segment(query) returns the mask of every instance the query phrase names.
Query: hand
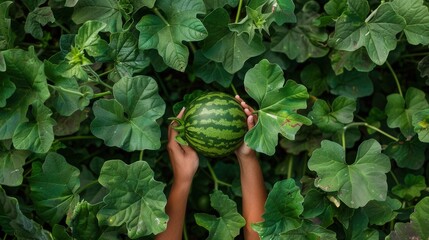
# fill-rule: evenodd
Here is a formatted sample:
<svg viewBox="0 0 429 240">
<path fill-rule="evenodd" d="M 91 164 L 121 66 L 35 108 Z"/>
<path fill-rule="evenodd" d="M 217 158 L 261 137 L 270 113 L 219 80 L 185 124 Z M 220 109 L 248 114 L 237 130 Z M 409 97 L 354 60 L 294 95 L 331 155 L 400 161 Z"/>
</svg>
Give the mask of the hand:
<svg viewBox="0 0 429 240">
<path fill-rule="evenodd" d="M 246 103 L 244 101 L 239 95 L 234 96 L 240 103 L 243 108 L 244 111 L 247 116 L 247 122 L 248 130 L 252 129 L 256 124 L 257 120 L 257 116 L 253 114 L 254 110 L 252 107 L 251 107 Z M 236 149 L 235 153 L 239 161 L 246 158 L 255 158 L 256 160 L 256 153 L 254 150 L 247 146 L 247 144 L 243 141 L 242 145 L 240 147 Z"/>
<path fill-rule="evenodd" d="M 180 183 L 184 182 L 187 183 L 191 183 L 194 176 L 198 168 L 199 160 L 198 155 L 191 147 L 179 144 L 175 139 L 178 134 L 176 130 L 175 131 L 173 127 L 178 124 L 174 121 L 169 125 L 168 132 L 168 140 L 167 149 L 169 154 L 170 160 L 172 166 L 174 177 L 174 181 Z M 183 108 L 178 115 L 177 118 L 182 118 L 185 109 Z"/>
</svg>

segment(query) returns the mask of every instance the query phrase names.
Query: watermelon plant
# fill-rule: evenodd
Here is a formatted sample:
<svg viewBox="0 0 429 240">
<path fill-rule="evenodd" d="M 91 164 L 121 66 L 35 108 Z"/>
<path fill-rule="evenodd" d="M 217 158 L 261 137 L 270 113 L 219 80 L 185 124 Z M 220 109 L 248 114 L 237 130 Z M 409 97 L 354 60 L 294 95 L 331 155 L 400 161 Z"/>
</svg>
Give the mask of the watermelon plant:
<svg viewBox="0 0 429 240">
<path fill-rule="evenodd" d="M 165 230 L 168 219 L 165 208 L 172 177 L 166 146 L 168 125 L 181 108 L 208 92 L 221 99 L 237 94 L 256 110 L 257 124 L 248 132 L 235 115 L 225 122 L 212 116 L 207 124 L 202 120 L 193 120 L 199 105 L 198 99 L 185 117 L 183 139 L 196 148 L 205 142 L 203 151 L 212 150 L 218 154 L 220 144 L 230 144 L 218 158 L 209 153 L 201 154 L 199 167 L 190 193 L 183 235 L 185 239 L 242 239 L 241 192 L 239 167 L 232 150 L 241 139 L 257 152 L 269 194 L 265 206 L 264 221 L 251 225 L 262 239 L 429 239 L 429 162 L 429 125 L 429 0 L 65 0 L 0 0 L 0 228 L 2 239 L 150 239 Z M 237 140 L 207 141 L 236 124 Z M 228 101 L 228 113 L 240 105 Z M 207 125 L 192 128 L 195 123 Z"/>
</svg>

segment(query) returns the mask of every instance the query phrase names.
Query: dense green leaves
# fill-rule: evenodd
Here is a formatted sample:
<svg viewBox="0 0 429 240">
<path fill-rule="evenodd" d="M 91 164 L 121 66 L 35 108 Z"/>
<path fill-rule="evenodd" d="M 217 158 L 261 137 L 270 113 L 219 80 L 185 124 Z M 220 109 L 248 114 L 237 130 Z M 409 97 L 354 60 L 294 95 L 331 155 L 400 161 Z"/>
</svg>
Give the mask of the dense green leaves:
<svg viewBox="0 0 429 240">
<path fill-rule="evenodd" d="M 97 214 L 97 218 L 103 225 L 116 226 L 126 225 L 128 235 L 132 238 L 141 237 L 152 233 L 156 234 L 165 230 L 168 218 L 164 210 L 166 203 L 165 195 L 163 194 L 164 184 L 155 180 L 153 172 L 147 162 L 141 161 L 128 165 L 120 160 L 111 160 L 104 163 L 98 180 L 100 184 L 109 189 L 109 194 L 102 200 L 105 204 Z"/>
<path fill-rule="evenodd" d="M 111 0 L 78 0 L 73 12 L 72 19 L 75 23 L 80 24 L 84 23 L 90 20 L 97 20 L 105 23 L 104 27 L 108 30 L 114 32 L 120 31 L 122 28 L 122 17 L 121 12 L 125 10 L 119 1 Z"/>
<path fill-rule="evenodd" d="M 300 127 L 304 124 L 308 125 L 312 122 L 307 118 L 297 113 L 297 110 L 302 109 L 306 107 L 306 101 L 308 94 L 305 87 L 289 79 L 284 85 L 285 80 L 282 75 L 282 70 L 278 65 L 269 63 L 267 60 L 263 60 L 253 68 L 247 72 L 244 81 L 246 92 L 259 104 L 258 117 L 258 121 L 255 127 L 248 132 L 245 137 L 245 142 L 252 148 L 259 152 L 262 152 L 269 155 L 273 155 L 278 141 L 278 133 L 289 139 L 293 140 Z"/>
<path fill-rule="evenodd" d="M 164 114 L 165 104 L 158 94 L 158 90 L 156 82 L 152 78 L 145 76 L 137 77 L 124 77 L 114 85 L 113 90 L 114 99 L 105 99 L 97 100 L 94 105 L 94 110 L 95 118 L 91 124 L 91 130 L 95 136 L 103 139 L 107 145 L 120 147 L 128 151 L 148 149 L 156 149 L 160 147 L 160 130 L 156 120 Z"/>
<path fill-rule="evenodd" d="M 243 217 L 237 212 L 237 207 L 235 202 L 229 199 L 227 195 L 224 194 L 220 191 L 214 191 L 214 193 L 210 194 L 210 203 L 213 208 L 218 211 L 219 217 L 203 213 L 198 213 L 194 215 L 197 224 L 203 227 L 209 231 L 209 235 L 207 239 L 234 239 L 239 233 L 240 228 L 245 225 L 245 221 Z"/>
<path fill-rule="evenodd" d="M 26 151 L 14 150 L 7 150 L 9 151 L 0 152 L 0 184 L 10 186 L 18 186 L 22 183 L 23 179 L 23 170 L 24 172 L 23 166 L 25 161 L 29 154 L 30 153 Z"/>
<path fill-rule="evenodd" d="M 309 169 L 317 172 L 318 177 L 315 181 L 315 185 L 326 192 L 337 192 L 337 196 L 348 206 L 352 208 L 358 208 L 366 205 L 368 201 L 373 200 L 383 201 L 386 199 L 387 189 L 386 174 L 390 169 L 390 163 L 388 157 L 381 153 L 381 146 L 376 140 L 372 139 L 363 142 L 359 147 L 355 161 L 351 164 L 347 164 L 344 150 L 336 143 L 327 140 L 323 140 L 319 149 L 315 150 L 308 163 Z"/>
</svg>

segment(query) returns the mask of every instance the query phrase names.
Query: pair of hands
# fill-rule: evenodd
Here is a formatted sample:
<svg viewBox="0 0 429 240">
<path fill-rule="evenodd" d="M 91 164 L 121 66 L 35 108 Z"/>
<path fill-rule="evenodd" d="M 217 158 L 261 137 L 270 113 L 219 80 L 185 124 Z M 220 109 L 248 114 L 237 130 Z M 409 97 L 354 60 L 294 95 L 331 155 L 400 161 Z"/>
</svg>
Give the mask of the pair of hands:
<svg viewBox="0 0 429 240">
<path fill-rule="evenodd" d="M 175 181 L 183 183 L 191 183 L 194 176 L 198 168 L 199 161 L 198 154 L 189 146 L 181 145 L 174 140 L 178 133 L 173 129 L 175 122 L 173 121 L 170 125 L 168 129 L 168 141 L 167 148 L 172 166 L 173 170 L 174 176 Z M 240 164 L 245 159 L 256 158 L 256 152 L 250 148 L 243 142 L 243 143 L 235 152 Z M 247 116 L 247 125 L 249 130 L 254 127 L 257 121 L 256 117 L 253 114 L 254 109 L 249 106 L 237 95 L 235 98 L 239 101 L 244 110 L 244 111 Z M 182 109 L 176 118 L 182 118 L 185 109 Z"/>
</svg>

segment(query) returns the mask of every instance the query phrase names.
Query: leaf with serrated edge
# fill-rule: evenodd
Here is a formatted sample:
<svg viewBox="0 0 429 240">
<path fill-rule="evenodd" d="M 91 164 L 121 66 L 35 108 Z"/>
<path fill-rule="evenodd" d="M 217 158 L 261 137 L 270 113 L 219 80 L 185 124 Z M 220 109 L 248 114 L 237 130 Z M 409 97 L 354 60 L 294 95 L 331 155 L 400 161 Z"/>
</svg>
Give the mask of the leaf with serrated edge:
<svg viewBox="0 0 429 240">
<path fill-rule="evenodd" d="M 258 122 L 245 136 L 245 141 L 250 147 L 259 152 L 262 152 L 268 155 L 273 155 L 278 142 L 278 133 L 293 141 L 297 132 L 303 124 L 310 125 L 311 121 L 307 118 L 297 113 L 297 110 L 306 108 L 306 101 L 308 94 L 305 87 L 289 79 L 284 86 L 283 72 L 278 65 L 269 63 L 267 60 L 261 60 L 255 67 L 249 70 L 245 76 L 244 83 L 246 91 L 252 98 L 258 102 L 259 106 L 259 110 L 257 110 L 258 118 Z"/>
<path fill-rule="evenodd" d="M 390 162 L 388 157 L 381 153 L 381 146 L 375 139 L 370 139 L 361 143 L 358 149 L 357 155 L 354 163 L 350 165 L 346 163 L 345 152 L 340 144 L 327 140 L 323 140 L 320 148 L 314 151 L 308 163 L 309 170 L 317 172 L 318 176 L 315 182 L 315 186 L 326 192 L 337 192 L 338 198 L 351 208 L 358 208 L 366 205 L 368 201 L 373 200 L 384 201 L 387 194 L 387 183 L 385 174 L 390 170 Z"/>
<path fill-rule="evenodd" d="M 151 234 L 157 234 L 164 231 L 166 228 L 168 217 L 164 210 L 167 201 L 163 191 L 165 184 L 159 182 L 154 179 L 154 173 L 146 161 L 141 161 L 135 162 L 129 165 L 120 160 L 109 160 L 104 163 L 98 180 L 101 185 L 109 189 L 109 194 L 104 197 L 103 201 L 106 205 L 97 213 L 97 217 L 100 223 L 112 226 L 119 226 L 126 225 L 128 236 L 133 239 Z"/>
<path fill-rule="evenodd" d="M 203 227 L 209 231 L 209 235 L 207 239 L 212 240 L 220 239 L 225 240 L 231 240 L 238 236 L 241 228 L 245 225 L 245 221 L 243 217 L 237 212 L 237 208 L 236 203 L 227 196 L 220 191 L 215 190 L 214 193 L 210 194 L 210 198 L 211 206 L 219 212 L 219 217 L 203 213 L 198 213 L 194 215 L 197 224 Z"/>
</svg>

